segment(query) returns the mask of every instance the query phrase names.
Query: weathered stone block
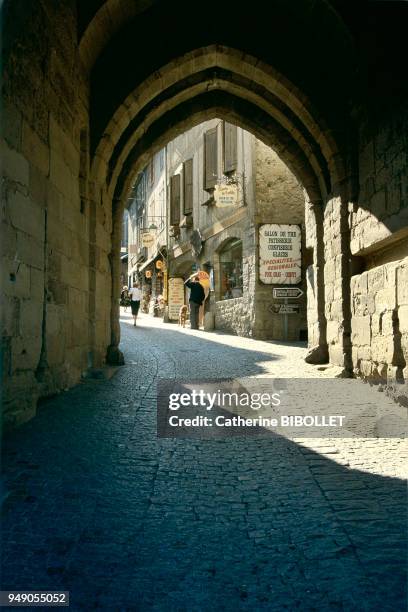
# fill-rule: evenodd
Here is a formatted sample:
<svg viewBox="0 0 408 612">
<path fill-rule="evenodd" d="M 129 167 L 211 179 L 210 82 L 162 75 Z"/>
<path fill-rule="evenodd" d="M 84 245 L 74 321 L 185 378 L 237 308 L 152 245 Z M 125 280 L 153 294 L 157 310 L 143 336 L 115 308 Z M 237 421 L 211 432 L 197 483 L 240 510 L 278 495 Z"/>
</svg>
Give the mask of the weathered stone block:
<svg viewBox="0 0 408 612">
<path fill-rule="evenodd" d="M 11 296 L 23 298 L 30 298 L 30 267 L 17 261 L 16 259 L 11 260 L 7 258 L 3 258 L 2 265 L 2 274 L 3 276 L 2 289 L 5 294 Z"/>
<path fill-rule="evenodd" d="M 60 280 L 56 278 L 49 278 L 47 285 L 47 301 L 52 303 L 56 305 L 63 305 L 67 304 L 68 298 L 68 285 Z"/>
<path fill-rule="evenodd" d="M 359 164 L 360 176 L 360 180 L 361 180 L 375 173 L 375 159 L 374 144 L 371 140 L 366 146 L 360 153 Z"/>
<path fill-rule="evenodd" d="M 335 320 L 334 321 L 330 320 L 328 321 L 327 322 L 327 339 L 328 343 L 332 343 L 331 344 L 339 342 L 341 335 L 341 327 L 339 322 Z"/>
<path fill-rule="evenodd" d="M 3 100 L 2 113 L 2 126 L 3 136 L 9 146 L 13 149 L 17 151 L 21 150 L 22 115 L 15 107 L 4 101 Z"/>
<path fill-rule="evenodd" d="M 45 206 L 47 197 L 47 192 L 49 183 L 47 177 L 34 165 L 30 164 L 29 175 L 29 191 L 31 199 L 41 206 Z"/>
<path fill-rule="evenodd" d="M 29 164 L 26 158 L 20 153 L 12 149 L 3 141 L 1 149 L 2 161 L 2 167 L 4 175 L 9 179 L 23 186 L 28 187 L 29 181 Z"/>
<path fill-rule="evenodd" d="M 42 331 L 43 309 L 43 303 L 31 300 L 22 300 L 20 307 L 20 319 L 19 323 L 20 331 L 20 335 L 23 337 L 33 336 L 37 337 L 41 336 Z"/>
<path fill-rule="evenodd" d="M 404 305 L 408 304 L 408 261 L 400 266 L 397 270 L 397 297 L 399 305 Z"/>
<path fill-rule="evenodd" d="M 66 164 L 64 160 L 55 150 L 51 148 L 50 157 L 50 179 L 54 186 L 58 188 L 59 192 L 65 196 L 68 200 L 72 197 L 74 183 L 78 181 L 78 176 L 74 176 Z"/>
<path fill-rule="evenodd" d="M 371 341 L 371 316 L 366 316 L 360 317 L 354 316 L 351 321 L 352 335 L 351 339 L 352 339 L 353 344 L 360 345 L 369 345 Z"/>
<path fill-rule="evenodd" d="M 16 251 L 18 259 L 24 263 L 40 270 L 42 270 L 44 266 L 44 246 L 42 242 L 31 236 L 21 231 L 17 231 L 17 251 Z"/>
<path fill-rule="evenodd" d="M 375 300 L 374 296 L 370 294 L 371 295 L 360 295 L 354 298 L 353 303 L 354 309 L 354 313 L 358 316 L 364 316 L 370 314 L 374 314 L 376 309 L 375 304 Z"/>
<path fill-rule="evenodd" d="M 373 369 L 373 365 L 371 361 L 361 360 L 359 364 L 361 374 L 365 377 L 370 377 L 372 373 Z"/>
<path fill-rule="evenodd" d="M 408 305 L 403 305 L 398 308 L 399 330 L 402 333 L 408 333 Z"/>
<path fill-rule="evenodd" d="M 64 336 L 61 336 L 61 334 L 55 335 L 49 335 L 47 332 L 47 338 L 46 342 L 47 350 L 47 360 L 49 365 L 52 366 L 64 363 L 65 357 L 65 341 Z"/>
<path fill-rule="evenodd" d="M 13 297 L 3 296 L 2 301 L 2 336 L 17 336 L 19 330 L 20 308 L 20 299 Z"/>
<path fill-rule="evenodd" d="M 25 120 L 23 121 L 22 132 L 22 152 L 32 165 L 36 166 L 44 175 L 48 175 L 49 171 L 49 158 L 50 160 L 49 148 Z"/>
<path fill-rule="evenodd" d="M 2 257 L 7 257 L 12 258 L 15 256 L 17 248 L 17 238 L 16 231 L 10 224 L 5 221 L 1 222 L 1 236 L 0 245 L 1 253 Z"/>
<path fill-rule="evenodd" d="M 351 279 L 351 291 L 352 295 L 363 294 L 367 294 L 368 290 L 368 273 L 361 273 L 363 274 L 353 276 Z"/>
<path fill-rule="evenodd" d="M 368 271 L 368 286 L 371 293 L 376 292 L 380 290 L 384 287 L 384 270 L 383 266 L 378 267 Z"/>
<path fill-rule="evenodd" d="M 344 367 L 346 359 L 345 358 L 345 354 L 342 346 L 338 344 L 329 344 L 328 349 L 329 347 L 329 359 L 331 364 L 336 365 L 340 367 Z"/>
<path fill-rule="evenodd" d="M 72 135 L 63 130 L 52 114 L 50 116 L 50 147 L 54 153 L 60 158 L 69 169 L 74 176 L 79 176 L 79 151 L 73 142 Z"/>
<path fill-rule="evenodd" d="M 370 361 L 372 357 L 372 351 L 370 346 L 360 346 L 358 347 L 357 348 L 357 353 L 358 359 L 368 361 Z"/>
<path fill-rule="evenodd" d="M 7 208 L 11 223 L 14 227 L 21 230 L 27 234 L 34 237 L 38 240 L 43 240 L 45 228 L 44 223 L 44 209 L 34 203 L 31 199 L 20 192 L 16 191 L 8 194 Z"/>
<path fill-rule="evenodd" d="M 44 271 L 31 267 L 30 270 L 30 298 L 41 302 L 44 298 Z"/>
<path fill-rule="evenodd" d="M 394 318 L 392 310 L 388 310 L 383 312 L 380 318 L 381 335 L 385 337 L 393 335 L 394 329 Z"/>
<path fill-rule="evenodd" d="M 385 288 L 380 290 L 375 293 L 375 308 L 378 313 L 382 312 L 386 310 L 395 308 L 396 304 L 396 290 L 395 286 L 393 287 Z"/>
<path fill-rule="evenodd" d="M 42 342 L 41 336 L 36 336 L 35 335 L 22 337 L 20 336 L 12 338 L 11 343 L 12 352 L 11 357 L 11 364 L 12 372 L 15 372 L 19 370 L 28 370 L 35 371 L 39 361 Z"/>
</svg>

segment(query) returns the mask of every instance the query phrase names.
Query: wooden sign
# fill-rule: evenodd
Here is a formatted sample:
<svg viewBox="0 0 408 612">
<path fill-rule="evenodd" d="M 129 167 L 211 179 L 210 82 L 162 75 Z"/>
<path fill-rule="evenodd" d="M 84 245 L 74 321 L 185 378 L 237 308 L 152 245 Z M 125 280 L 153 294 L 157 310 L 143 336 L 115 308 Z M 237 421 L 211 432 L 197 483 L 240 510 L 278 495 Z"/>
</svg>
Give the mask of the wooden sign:
<svg viewBox="0 0 408 612">
<path fill-rule="evenodd" d="M 184 282 L 183 278 L 177 277 L 172 277 L 168 279 L 168 302 L 169 320 L 178 320 L 180 307 L 185 303 L 184 299 L 185 293 Z"/>
<path fill-rule="evenodd" d="M 261 281 L 266 284 L 297 284 L 301 282 L 301 228 L 297 225 L 265 224 L 260 226 L 259 231 L 259 277 Z"/>
<path fill-rule="evenodd" d="M 145 247 L 149 248 L 153 246 L 155 241 L 155 237 L 153 233 L 149 232 L 144 232 L 141 237 L 142 241 L 142 246 Z"/>
</svg>

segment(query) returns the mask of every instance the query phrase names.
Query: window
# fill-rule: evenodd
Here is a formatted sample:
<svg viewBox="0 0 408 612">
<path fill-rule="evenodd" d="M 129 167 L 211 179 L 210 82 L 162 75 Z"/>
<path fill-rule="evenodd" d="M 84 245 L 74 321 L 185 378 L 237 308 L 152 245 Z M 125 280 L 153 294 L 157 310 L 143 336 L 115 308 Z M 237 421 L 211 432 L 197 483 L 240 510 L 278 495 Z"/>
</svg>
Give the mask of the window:
<svg viewBox="0 0 408 612">
<path fill-rule="evenodd" d="M 184 195 L 184 215 L 192 214 L 193 210 L 193 159 L 190 159 L 183 163 Z"/>
<path fill-rule="evenodd" d="M 170 182 L 170 225 L 174 226 L 179 225 L 180 221 L 180 173 L 171 177 Z"/>
<path fill-rule="evenodd" d="M 237 127 L 226 122 L 223 122 L 223 159 L 224 173 L 227 174 L 232 172 L 237 169 Z"/>
<path fill-rule="evenodd" d="M 228 299 L 242 297 L 243 293 L 242 256 L 242 241 L 238 239 L 231 239 L 225 246 L 220 253 L 220 269 L 221 299 Z"/>
<path fill-rule="evenodd" d="M 204 134 L 204 189 L 208 191 L 213 189 L 217 183 L 218 175 L 218 161 L 217 126 Z"/>
</svg>

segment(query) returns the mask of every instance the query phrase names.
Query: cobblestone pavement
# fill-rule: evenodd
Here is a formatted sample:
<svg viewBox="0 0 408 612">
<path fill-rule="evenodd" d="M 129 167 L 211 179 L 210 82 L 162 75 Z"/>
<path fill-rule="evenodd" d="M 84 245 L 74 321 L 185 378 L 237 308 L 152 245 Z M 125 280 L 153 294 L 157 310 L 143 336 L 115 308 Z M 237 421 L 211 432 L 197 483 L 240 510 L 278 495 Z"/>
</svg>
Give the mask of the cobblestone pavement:
<svg viewBox="0 0 408 612">
<path fill-rule="evenodd" d="M 404 573 L 406 569 L 406 494 L 403 473 L 407 447 L 401 439 L 318 439 L 293 442 L 278 436 L 204 440 L 156 438 L 155 383 L 157 376 L 166 378 L 258 376 L 332 376 L 334 369 L 322 370 L 303 364 L 304 347 L 256 341 L 219 334 L 179 329 L 142 315 L 138 328 L 131 327 L 129 315 L 122 313 L 123 345 L 127 363 L 111 380 L 89 381 L 42 404 L 37 417 L 9 436 L 4 446 L 5 492 L 3 527 L 3 589 L 70 590 L 72 610 L 152 610 L 156 611 L 281 610 L 405 610 Z M 384 402 L 384 394 L 366 389 Z"/>
</svg>

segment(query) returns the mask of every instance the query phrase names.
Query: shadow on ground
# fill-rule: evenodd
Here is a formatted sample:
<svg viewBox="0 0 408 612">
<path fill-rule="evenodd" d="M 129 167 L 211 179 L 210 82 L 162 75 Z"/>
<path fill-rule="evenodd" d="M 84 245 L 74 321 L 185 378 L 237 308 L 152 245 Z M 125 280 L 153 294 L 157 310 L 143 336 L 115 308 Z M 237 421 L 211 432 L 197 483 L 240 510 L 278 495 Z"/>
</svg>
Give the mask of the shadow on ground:
<svg viewBox="0 0 408 612">
<path fill-rule="evenodd" d="M 152 350 L 152 338 L 135 343 L 134 336 L 126 333 L 125 347 L 128 364 L 110 381 L 90 381 L 44 403 L 37 417 L 9 436 L 4 445 L 3 564 L 2 589 L 70 590 L 72 610 L 330 610 L 404 610 L 406 605 L 406 490 L 404 481 L 342 466 L 326 454 L 317 452 L 270 433 L 262 437 L 203 440 L 156 439 L 155 381 L 158 374 L 168 377 L 187 374 L 199 365 L 194 354 L 214 362 L 206 342 L 198 337 L 192 341 L 199 351 L 169 360 L 166 352 L 178 347 L 172 335 L 159 330 L 162 351 Z M 240 365 L 255 375 L 264 369 L 255 363 L 267 358 L 261 353 L 223 346 L 224 375 Z M 357 440 L 354 453 L 377 452 L 382 448 L 375 441 L 366 446 Z M 207 361 L 203 361 L 206 374 L 210 371 Z"/>
</svg>

